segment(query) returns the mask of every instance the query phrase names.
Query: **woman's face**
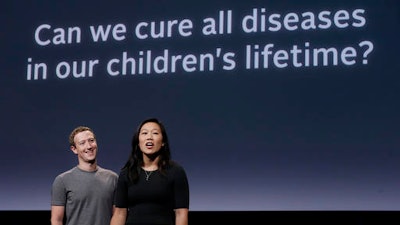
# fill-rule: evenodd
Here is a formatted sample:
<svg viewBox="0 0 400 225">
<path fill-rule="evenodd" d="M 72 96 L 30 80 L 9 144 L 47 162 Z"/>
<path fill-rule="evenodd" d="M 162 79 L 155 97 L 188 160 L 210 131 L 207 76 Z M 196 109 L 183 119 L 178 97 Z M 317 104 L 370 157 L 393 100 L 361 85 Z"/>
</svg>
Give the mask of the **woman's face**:
<svg viewBox="0 0 400 225">
<path fill-rule="evenodd" d="M 163 142 L 163 138 L 160 126 L 157 123 L 153 122 L 148 122 L 143 125 L 140 130 L 139 137 L 139 146 L 141 150 L 144 154 L 150 155 L 158 152 L 164 144 Z"/>
</svg>

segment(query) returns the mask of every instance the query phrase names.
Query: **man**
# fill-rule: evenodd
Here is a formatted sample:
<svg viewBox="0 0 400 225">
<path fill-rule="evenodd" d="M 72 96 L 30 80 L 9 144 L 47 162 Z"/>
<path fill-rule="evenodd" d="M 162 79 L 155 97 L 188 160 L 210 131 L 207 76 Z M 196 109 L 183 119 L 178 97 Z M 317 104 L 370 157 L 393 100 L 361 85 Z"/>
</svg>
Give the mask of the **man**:
<svg viewBox="0 0 400 225">
<path fill-rule="evenodd" d="M 114 197 L 118 176 L 115 172 L 98 166 L 96 157 L 98 150 L 95 134 L 91 128 L 83 126 L 79 126 L 72 131 L 69 137 L 70 148 L 75 155 L 76 153 L 78 160 L 78 165 L 69 170 L 58 175 L 54 180 L 51 192 L 51 225 L 58 225 L 72 225 L 80 224 L 91 225 L 109 225 L 114 208 Z"/>
</svg>

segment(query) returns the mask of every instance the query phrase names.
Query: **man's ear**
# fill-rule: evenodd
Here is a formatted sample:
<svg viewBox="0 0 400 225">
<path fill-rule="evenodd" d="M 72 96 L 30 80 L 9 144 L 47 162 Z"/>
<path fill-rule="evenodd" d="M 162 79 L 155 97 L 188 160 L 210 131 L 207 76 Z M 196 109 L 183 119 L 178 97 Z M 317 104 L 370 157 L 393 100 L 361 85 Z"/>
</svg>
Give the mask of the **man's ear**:
<svg viewBox="0 0 400 225">
<path fill-rule="evenodd" d="M 74 154 L 78 154 L 76 147 L 71 145 L 70 148 L 70 149 Z"/>
</svg>

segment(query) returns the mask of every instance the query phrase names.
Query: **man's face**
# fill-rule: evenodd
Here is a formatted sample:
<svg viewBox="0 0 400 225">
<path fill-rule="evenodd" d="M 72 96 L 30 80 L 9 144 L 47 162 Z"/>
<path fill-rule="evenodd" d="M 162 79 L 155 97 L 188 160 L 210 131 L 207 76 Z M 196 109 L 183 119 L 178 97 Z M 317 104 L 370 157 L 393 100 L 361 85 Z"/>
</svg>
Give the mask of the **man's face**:
<svg viewBox="0 0 400 225">
<path fill-rule="evenodd" d="M 91 163 L 95 161 L 96 160 L 97 150 L 97 143 L 95 138 L 92 132 L 88 131 L 84 131 L 75 135 L 74 140 L 75 146 L 71 146 L 71 150 L 76 154 L 78 155 L 79 162 L 80 161 Z"/>
</svg>

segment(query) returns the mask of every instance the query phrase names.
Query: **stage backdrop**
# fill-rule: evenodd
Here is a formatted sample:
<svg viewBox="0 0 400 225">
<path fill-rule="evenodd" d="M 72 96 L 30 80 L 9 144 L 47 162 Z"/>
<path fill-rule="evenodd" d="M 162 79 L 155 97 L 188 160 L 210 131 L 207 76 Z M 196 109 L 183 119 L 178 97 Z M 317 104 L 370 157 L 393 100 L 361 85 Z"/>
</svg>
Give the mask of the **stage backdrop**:
<svg viewBox="0 0 400 225">
<path fill-rule="evenodd" d="M 68 135 L 78 124 L 93 127 L 98 137 L 100 165 L 118 172 L 129 156 L 131 137 L 139 122 L 149 117 L 157 117 L 165 123 L 171 144 L 173 158 L 186 168 L 190 184 L 191 211 L 333 210 L 400 210 L 400 110 L 399 3 L 393 0 L 371 1 L 273 1 L 257 0 L 235 1 L 220 0 L 184 1 L 163 0 L 151 1 L 43 1 L 10 1 L 1 3 L 0 131 L 0 210 L 49 210 L 51 185 L 56 175 L 77 165 L 76 156 L 69 150 Z"/>
</svg>

